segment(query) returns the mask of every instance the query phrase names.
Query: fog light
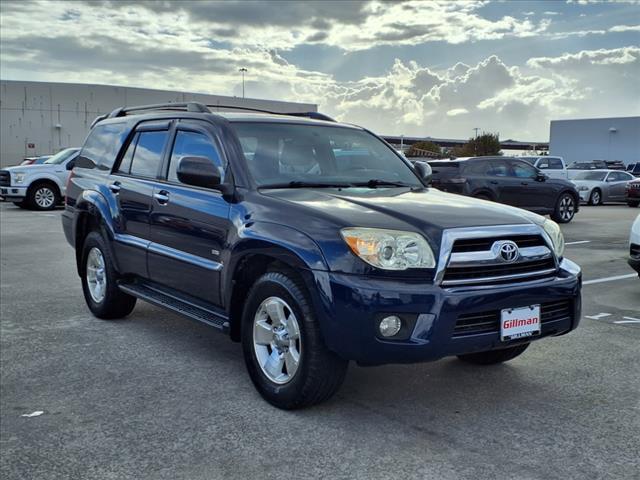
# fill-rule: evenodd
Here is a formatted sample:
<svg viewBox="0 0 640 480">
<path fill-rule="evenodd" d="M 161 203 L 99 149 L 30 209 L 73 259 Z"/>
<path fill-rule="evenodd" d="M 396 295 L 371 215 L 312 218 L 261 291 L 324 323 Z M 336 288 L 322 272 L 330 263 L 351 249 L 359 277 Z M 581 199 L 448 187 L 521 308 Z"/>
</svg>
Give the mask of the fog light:
<svg viewBox="0 0 640 480">
<path fill-rule="evenodd" d="M 402 320 L 397 316 L 394 315 L 383 318 L 380 322 L 379 325 L 379 330 L 380 334 L 384 337 L 392 337 L 396 335 L 400 330 L 402 326 Z"/>
</svg>

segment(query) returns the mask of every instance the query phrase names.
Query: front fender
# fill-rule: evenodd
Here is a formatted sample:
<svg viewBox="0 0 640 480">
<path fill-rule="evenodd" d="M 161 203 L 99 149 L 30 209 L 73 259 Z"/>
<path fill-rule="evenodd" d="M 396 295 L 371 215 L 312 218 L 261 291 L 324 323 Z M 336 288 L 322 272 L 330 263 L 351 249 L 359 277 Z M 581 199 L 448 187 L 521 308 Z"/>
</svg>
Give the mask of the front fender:
<svg viewBox="0 0 640 480">
<path fill-rule="evenodd" d="M 65 187 L 60 180 L 55 174 L 47 172 L 40 172 L 36 173 L 28 174 L 23 182 L 23 185 L 28 185 L 30 186 L 35 183 L 41 181 L 49 181 L 53 183 L 57 186 L 60 193 L 64 195 Z"/>
</svg>

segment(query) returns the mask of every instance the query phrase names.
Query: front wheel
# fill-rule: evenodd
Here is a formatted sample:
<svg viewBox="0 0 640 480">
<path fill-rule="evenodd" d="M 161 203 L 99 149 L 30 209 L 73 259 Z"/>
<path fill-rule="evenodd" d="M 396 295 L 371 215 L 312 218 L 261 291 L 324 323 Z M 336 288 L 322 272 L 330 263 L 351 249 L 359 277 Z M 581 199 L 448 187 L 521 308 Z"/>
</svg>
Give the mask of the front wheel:
<svg viewBox="0 0 640 480">
<path fill-rule="evenodd" d="M 57 188 L 52 184 L 48 182 L 43 182 L 34 185 L 28 189 L 26 201 L 30 207 L 36 210 L 53 210 L 60 202 L 61 198 Z"/>
<path fill-rule="evenodd" d="M 563 193 L 558 199 L 556 205 L 554 213 L 550 216 L 553 220 L 559 223 L 566 223 L 570 222 L 573 218 L 575 214 L 576 210 L 576 200 L 574 196 L 569 193 Z"/>
<path fill-rule="evenodd" d="M 478 365 L 488 365 L 506 362 L 515 358 L 523 353 L 528 348 L 529 344 L 525 344 L 512 347 L 484 352 L 474 353 L 470 354 L 458 355 L 459 359 L 465 362 Z"/>
<path fill-rule="evenodd" d="M 309 298 L 302 284 L 293 274 L 286 271 L 267 272 L 258 279 L 249 292 L 243 313 L 242 324 L 242 342 L 245 361 L 250 378 L 263 398 L 276 407 L 284 409 L 293 409 L 306 407 L 325 401 L 335 393 L 343 382 L 347 370 L 348 362 L 329 350 L 325 345 Z"/>
<path fill-rule="evenodd" d="M 589 202 L 588 203 L 593 206 L 598 206 L 602 204 L 602 196 L 600 190 L 596 188 L 592 192 L 589 198 Z"/>
<path fill-rule="evenodd" d="M 99 233 L 94 231 L 87 236 L 84 243 L 81 260 L 82 284 L 85 300 L 92 313 L 100 319 L 116 319 L 125 317 L 132 311 L 136 303 L 136 298 L 122 292 L 117 285 L 118 274 L 115 270 L 109 250 L 104 239 Z"/>
</svg>

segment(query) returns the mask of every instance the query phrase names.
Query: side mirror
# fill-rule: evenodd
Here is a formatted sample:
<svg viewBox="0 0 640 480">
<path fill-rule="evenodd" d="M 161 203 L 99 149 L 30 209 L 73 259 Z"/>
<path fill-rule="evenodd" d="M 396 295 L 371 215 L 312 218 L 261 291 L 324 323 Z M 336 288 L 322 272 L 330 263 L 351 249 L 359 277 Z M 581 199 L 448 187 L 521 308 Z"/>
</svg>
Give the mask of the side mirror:
<svg viewBox="0 0 640 480">
<path fill-rule="evenodd" d="M 66 164 L 65 168 L 70 171 L 71 170 L 74 168 L 76 161 L 76 159 L 73 159 Z"/>
<path fill-rule="evenodd" d="M 414 168 L 419 177 L 427 184 L 430 184 L 432 179 L 432 169 L 428 163 L 421 161 L 416 161 L 414 164 Z"/>
<path fill-rule="evenodd" d="M 203 157 L 197 157 L 184 157 L 180 159 L 177 171 L 177 177 L 180 182 L 185 184 L 207 188 L 212 188 L 216 189 L 220 187 L 221 182 L 221 178 L 219 170 L 210 159 Z"/>
<path fill-rule="evenodd" d="M 543 182 L 547 180 L 549 177 L 543 173 L 539 171 L 535 178 L 535 180 L 539 182 Z"/>
</svg>

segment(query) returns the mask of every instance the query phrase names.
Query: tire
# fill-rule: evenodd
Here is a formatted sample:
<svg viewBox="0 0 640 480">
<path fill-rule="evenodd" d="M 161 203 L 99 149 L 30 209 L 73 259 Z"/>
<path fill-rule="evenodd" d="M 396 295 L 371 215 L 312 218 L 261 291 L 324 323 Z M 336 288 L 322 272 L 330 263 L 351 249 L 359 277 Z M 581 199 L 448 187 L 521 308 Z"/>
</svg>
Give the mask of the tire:
<svg viewBox="0 0 640 480">
<path fill-rule="evenodd" d="M 89 233 L 84 242 L 81 259 L 82 285 L 85 300 L 93 315 L 101 319 L 117 319 L 125 317 L 132 311 L 136 303 L 136 298 L 122 292 L 117 285 L 118 277 L 113 265 L 112 257 L 105 241 L 100 233 L 94 231 Z M 103 293 L 99 296 L 95 286 L 101 279 L 104 286 L 99 290 Z M 96 262 L 101 256 L 102 262 L 101 268 Z M 90 269 L 94 269 L 94 274 L 90 273 Z"/>
<path fill-rule="evenodd" d="M 479 365 L 489 365 L 501 363 L 511 360 L 522 354 L 527 349 L 529 345 L 528 343 L 503 349 L 489 351 L 462 355 L 458 355 L 458 358 L 464 362 Z"/>
<path fill-rule="evenodd" d="M 23 209 L 27 208 L 27 205 L 25 200 L 17 202 L 12 202 L 14 205 L 18 207 Z"/>
<path fill-rule="evenodd" d="M 627 201 L 627 205 L 632 208 L 637 207 L 640 205 L 640 202 L 638 201 Z"/>
<path fill-rule="evenodd" d="M 275 407 L 288 410 L 307 407 L 327 400 L 338 390 L 346 374 L 348 362 L 329 350 L 325 345 L 308 295 L 302 283 L 287 271 L 266 272 L 255 282 L 248 295 L 242 317 L 242 344 L 246 366 L 251 380 L 264 399 Z M 277 359 L 275 363 L 269 363 L 269 359 Z"/>
<path fill-rule="evenodd" d="M 43 211 L 54 209 L 61 201 L 60 193 L 56 185 L 50 182 L 38 182 L 29 187 L 25 200 L 31 209 Z"/>
<path fill-rule="evenodd" d="M 551 218 L 558 223 L 567 223 L 571 221 L 575 215 L 577 200 L 572 194 L 564 192 L 566 193 L 561 194 L 556 202 L 556 206 Z"/>
<path fill-rule="evenodd" d="M 597 188 L 591 192 L 588 203 L 593 206 L 598 206 L 602 204 L 602 195 L 601 191 Z"/>
</svg>

